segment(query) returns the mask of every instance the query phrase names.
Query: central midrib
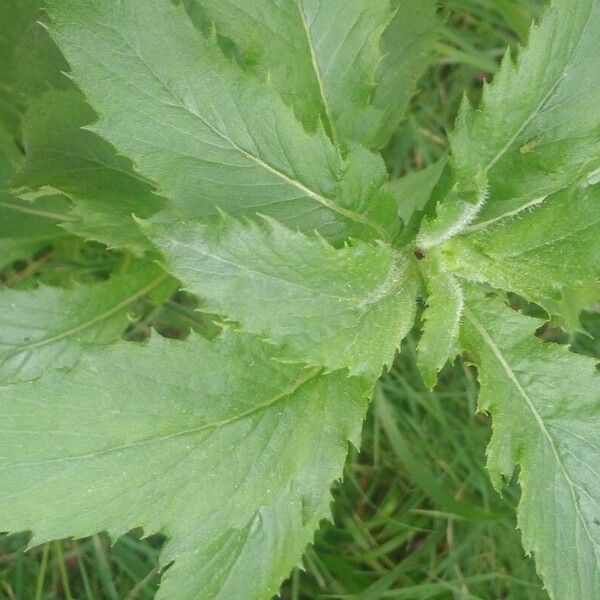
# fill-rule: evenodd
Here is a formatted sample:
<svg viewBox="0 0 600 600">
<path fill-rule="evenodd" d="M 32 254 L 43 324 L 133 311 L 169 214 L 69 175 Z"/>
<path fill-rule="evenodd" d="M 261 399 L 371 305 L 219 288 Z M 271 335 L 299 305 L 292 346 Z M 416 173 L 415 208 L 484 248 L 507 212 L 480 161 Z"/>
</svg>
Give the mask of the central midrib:
<svg viewBox="0 0 600 600">
<path fill-rule="evenodd" d="M 339 153 L 339 143 L 337 130 L 325 90 L 325 86 L 315 51 L 309 25 L 302 4 L 302 0 L 296 0 L 295 3 L 299 13 L 303 30 L 305 34 L 309 53 L 313 69 L 317 83 L 321 100 L 332 137 L 333 143 Z"/>
<path fill-rule="evenodd" d="M 121 37 L 154 80 L 168 93 L 182 109 L 195 118 L 199 120 L 216 135 L 248 159 L 281 179 L 307 196 L 333 211 L 352 221 L 360 223 L 373 229 L 383 240 L 390 241 L 390 237 L 388 233 L 383 227 L 367 218 L 362 214 L 339 206 L 335 201 L 308 187 L 298 180 L 291 177 L 240 146 L 227 135 L 207 120 L 204 116 L 193 110 L 158 76 L 147 62 L 131 44 L 127 38 Z"/>
<path fill-rule="evenodd" d="M 39 341 L 17 346 L 12 351 L 5 354 L 4 357 L 10 357 L 32 349 L 39 348 L 62 340 L 77 334 L 113 316 L 154 289 L 171 276 L 165 273 L 143 288 L 139 290 L 110 309 L 77 326 L 48 338 Z"/>
<path fill-rule="evenodd" d="M 594 546 L 595 544 L 587 523 L 581 511 L 577 497 L 575 484 L 571 478 L 561 458 L 555 443 L 542 418 L 531 399 L 523 387 L 501 351 L 485 328 L 466 306 L 464 310 L 466 318 L 469 320 L 485 343 L 489 347 L 501 366 L 508 378 L 525 402 L 543 436 L 547 441 L 561 473 L 568 487 L 576 513 L 591 544 Z"/>
<path fill-rule="evenodd" d="M 206 430 L 219 428 L 249 417 L 258 412 L 264 411 L 293 394 L 304 385 L 308 383 L 315 378 L 323 371 L 323 367 L 315 367 L 308 370 L 278 394 L 262 403 L 247 410 L 223 420 L 207 423 L 200 426 L 164 435 L 158 435 L 139 440 L 132 443 L 74 456 L 21 463 L 8 465 L 4 470 L 8 469 L 32 467 L 90 459 L 111 454 L 115 452 L 121 452 L 173 439 L 197 434 Z"/>
</svg>

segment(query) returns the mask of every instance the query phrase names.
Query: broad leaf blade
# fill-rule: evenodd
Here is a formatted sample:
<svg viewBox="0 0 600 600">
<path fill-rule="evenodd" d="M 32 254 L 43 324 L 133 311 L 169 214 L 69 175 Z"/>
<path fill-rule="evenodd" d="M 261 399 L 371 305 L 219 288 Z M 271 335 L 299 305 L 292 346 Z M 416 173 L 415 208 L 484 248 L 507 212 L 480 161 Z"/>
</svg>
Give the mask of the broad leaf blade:
<svg viewBox="0 0 600 600">
<path fill-rule="evenodd" d="M 225 217 L 219 226 L 169 224 L 161 221 L 144 229 L 164 253 L 168 270 L 182 280 L 185 288 L 206 298 L 205 310 L 221 313 L 242 324 L 245 329 L 284 346 L 279 355 L 283 358 L 325 367 L 330 370 L 348 368 L 353 374 L 380 374 L 383 366 L 391 364 L 397 348 L 412 326 L 416 304 L 416 278 L 407 259 L 386 245 L 360 243 L 337 250 L 323 240 L 293 232 L 272 221 L 243 224 Z"/>
<path fill-rule="evenodd" d="M 71 372 L 51 371 L 38 381 L 0 388 L 3 452 L 0 461 L 0 530 L 33 530 L 33 543 L 70 536 L 81 537 L 105 529 L 114 537 L 140 525 L 146 533 L 163 532 L 169 539 L 162 557 L 163 566 L 174 560 L 158 599 L 196 600 L 199 596 L 224 600 L 241 596 L 248 600 L 263 600 L 276 594 L 280 582 L 297 562 L 320 520 L 329 514 L 330 483 L 341 475 L 349 440 L 357 443 L 366 406 L 364 381 L 338 373 L 323 375 L 317 370 L 274 362 L 270 347 L 253 338 L 227 332 L 213 343 L 194 336 L 183 343 L 156 339 L 141 347 L 125 343 L 90 350 Z"/>
<path fill-rule="evenodd" d="M 490 200 L 479 216 L 480 221 L 487 221 L 527 206 L 570 184 L 575 180 L 600 167 L 600 57 L 600 2 L 596 0 L 553 0 L 539 26 L 533 27 L 528 47 L 522 51 L 516 65 L 508 55 L 492 85 L 486 88 L 480 108 L 476 110 L 465 105 L 451 139 L 454 164 L 458 177 L 468 176 L 476 166 L 488 174 L 490 185 Z"/>
<path fill-rule="evenodd" d="M 253 215 L 258 211 L 305 231 L 318 230 L 330 239 L 339 240 L 351 235 L 388 238 L 387 229 L 394 221 L 393 197 L 380 191 L 387 177 L 381 158 L 355 147 L 343 161 L 322 130 L 309 136 L 276 92 L 245 73 L 223 55 L 214 43 L 201 37 L 184 12 L 161 0 L 113 2 L 109 0 L 52 0 L 48 9 L 53 21 L 52 33 L 73 68 L 74 78 L 101 117 L 94 129 L 132 160 L 140 173 L 158 185 L 159 192 L 174 202 L 179 211 L 199 217 L 215 217 L 220 208 L 233 215 Z"/>
<path fill-rule="evenodd" d="M 336 145 L 342 147 L 346 138 L 366 143 L 378 119 L 378 114 L 369 103 L 375 87 L 375 74 L 381 56 L 379 44 L 382 31 L 391 18 L 390 0 L 346 0 L 342 3 L 329 0 L 285 0 L 281 2 L 270 0 L 198 0 L 214 21 L 219 32 L 231 39 L 240 47 L 250 67 L 265 80 L 269 78 L 287 103 L 293 105 L 298 115 L 309 129 L 315 130 L 320 120 L 324 123 Z"/>
<path fill-rule="evenodd" d="M 215 22 L 218 31 L 234 41 L 242 51 L 246 61 L 245 67 L 254 71 L 264 80 L 269 79 L 288 104 L 292 105 L 307 127 L 314 130 L 320 118 L 324 122 L 335 144 L 344 147 L 344 139 L 351 139 L 369 146 L 383 146 L 404 116 L 408 103 L 416 88 L 416 82 L 431 58 L 433 43 L 438 26 L 434 0 L 428 0 L 416 3 L 411 0 L 355 0 L 341 2 L 332 0 L 285 0 L 281 3 L 270 0 L 198 0 Z"/>
<path fill-rule="evenodd" d="M 35 252 L 68 235 L 65 231 L 59 228 L 58 224 L 74 218 L 69 214 L 69 201 L 57 195 L 42 197 L 32 202 L 22 201 L 9 191 L 11 181 L 15 173 L 22 165 L 24 156 L 17 146 L 13 136 L 0 121 L 0 270 L 17 260 L 30 258 Z"/>
<path fill-rule="evenodd" d="M 33 190 L 48 188 L 59 190 L 73 200 L 73 214 L 80 220 L 65 225 L 66 229 L 78 235 L 103 243 L 112 248 L 129 248 L 139 254 L 151 247 L 131 216 L 149 217 L 163 206 L 163 200 L 154 194 L 148 182 L 134 172 L 129 161 L 117 155 L 110 145 L 93 133 L 82 128 L 94 121 L 95 115 L 76 89 L 50 91 L 32 101 L 23 121 L 23 134 L 27 157 L 24 167 L 13 180 L 13 186 Z"/>
<path fill-rule="evenodd" d="M 382 60 L 378 70 L 376 87 L 373 98 L 373 105 L 382 112 L 377 128 L 372 134 L 375 146 L 384 146 L 405 116 L 410 101 L 416 92 L 418 80 L 432 60 L 435 42 L 440 26 L 440 22 L 436 14 L 437 0 L 390 0 L 394 14 L 382 37 L 381 44 Z"/>
<path fill-rule="evenodd" d="M 35 379 L 47 369 L 71 367 L 79 360 L 85 346 L 92 344 L 105 344 L 117 340 L 125 330 L 129 322 L 128 317 L 136 302 L 169 280 L 168 276 L 152 265 L 120 276 L 115 276 L 107 282 L 91 285 L 77 285 L 71 289 L 44 287 L 34 291 L 0 290 L 0 384 Z"/>
<path fill-rule="evenodd" d="M 600 299 L 597 295 L 600 273 L 600 186 L 576 188 L 557 193 L 533 210 L 488 226 L 475 226 L 472 231 L 451 241 L 444 250 L 453 270 L 472 281 L 488 283 L 496 287 L 517 293 L 541 305 L 552 315 L 561 315 L 565 310 L 569 314 L 592 306 L 591 298 Z M 565 296 L 569 306 L 564 303 Z"/>
<path fill-rule="evenodd" d="M 468 295 L 461 338 L 462 347 L 476 360 L 481 386 L 480 407 L 494 416 L 494 430 L 488 453 L 488 468 L 497 487 L 501 486 L 503 476 L 510 479 L 518 466 L 522 496 L 518 511 L 518 525 L 522 531 L 525 548 L 534 554 L 537 566 L 552 597 L 558 600 L 587 600 L 600 597 L 600 529 L 597 524 L 600 495 L 597 470 L 600 462 L 600 377 L 592 360 L 573 354 L 565 347 L 542 342 L 533 335 L 542 322 L 517 314 L 497 300 L 483 297 L 479 292 Z"/>
</svg>

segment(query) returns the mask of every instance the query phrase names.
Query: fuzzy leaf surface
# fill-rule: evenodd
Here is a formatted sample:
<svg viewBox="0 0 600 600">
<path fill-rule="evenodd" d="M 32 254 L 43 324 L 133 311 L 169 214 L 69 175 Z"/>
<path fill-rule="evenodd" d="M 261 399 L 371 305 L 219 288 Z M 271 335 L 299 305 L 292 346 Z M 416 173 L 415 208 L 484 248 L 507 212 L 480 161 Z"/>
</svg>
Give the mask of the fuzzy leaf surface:
<svg viewBox="0 0 600 600">
<path fill-rule="evenodd" d="M 458 347 L 457 343 L 464 306 L 464 297 L 460 283 L 454 275 L 438 268 L 433 262 L 425 267 L 425 283 L 428 294 L 427 299 L 427 306 L 423 314 L 423 333 L 418 346 L 417 363 L 426 384 L 429 388 L 433 388 L 437 381 L 437 375 L 447 362 L 458 354 Z"/>
<path fill-rule="evenodd" d="M 517 293 L 541 305 L 552 315 L 561 315 L 563 311 L 563 299 L 567 294 L 571 301 L 571 310 L 590 308 L 591 304 L 572 305 L 578 302 L 589 302 L 589 297 L 597 291 L 600 280 L 600 185 L 558 192 L 535 209 L 484 227 L 474 227 L 472 232 L 456 238 L 447 244 L 445 250 L 452 270 L 472 281 L 488 283 L 495 287 Z M 591 289 L 592 294 L 583 292 Z"/>
<path fill-rule="evenodd" d="M 387 229 L 395 220 L 394 199 L 381 189 L 388 177 L 381 157 L 355 146 L 343 160 L 322 129 L 308 135 L 274 89 L 264 85 L 226 58 L 213 41 L 201 37 L 183 10 L 161 0 L 127 0 L 116 3 L 111 0 L 50 0 L 49 5 L 53 35 L 72 67 L 74 78 L 101 117 L 93 129 L 112 143 L 121 153 L 132 159 L 138 172 L 156 184 L 160 193 L 171 200 L 181 212 L 204 218 L 217 216 L 219 209 L 236 216 L 264 213 L 294 228 L 310 232 L 316 229 L 331 240 L 340 240 L 349 236 L 389 238 Z"/>
<path fill-rule="evenodd" d="M 273 221 L 243 224 L 226 217 L 219 226 L 169 224 L 158 221 L 146 229 L 165 256 L 167 269 L 182 281 L 186 289 L 205 297 L 205 310 L 225 314 L 248 330 L 284 346 L 280 357 L 313 365 L 322 365 L 333 371 L 344 368 L 355 374 L 380 374 L 383 366 L 391 364 L 397 348 L 412 326 L 416 305 L 416 279 L 406 258 L 387 245 L 360 243 L 337 250 L 322 239 L 316 239 L 288 229 Z"/>
<path fill-rule="evenodd" d="M 195 336 L 182 343 L 155 338 L 145 345 L 120 344 L 89 350 L 72 372 L 52 371 L 37 381 L 0 388 L 1 438 L 0 530 L 33 530 L 33 543 L 70 536 L 81 537 L 106 529 L 114 538 L 139 525 L 147 533 L 162 532 L 169 538 L 162 555 L 162 565 L 175 561 L 164 577 L 157 599 L 196 600 L 201 597 L 222 600 L 267 600 L 277 593 L 280 583 L 298 561 L 320 520 L 329 514 L 330 484 L 341 475 L 350 440 L 357 444 L 366 406 L 365 382 L 339 372 L 324 376 L 319 370 L 278 363 L 272 359 L 271 347 L 251 337 L 226 332 L 213 343 Z"/>
<path fill-rule="evenodd" d="M 107 282 L 90 285 L 77 285 L 70 289 L 46 287 L 33 291 L 0 290 L 0 383 L 4 384 L 35 379 L 47 369 L 72 367 L 79 359 L 85 346 L 92 344 L 105 344 L 117 340 L 127 327 L 129 314 L 136 302 L 168 279 L 167 275 L 155 266 L 150 266 L 122 275 L 115 276 Z"/>
<path fill-rule="evenodd" d="M 13 186 L 33 190 L 48 188 L 61 191 L 74 201 L 72 215 L 80 218 L 75 222 L 66 224 L 64 228 L 78 235 L 103 243 L 112 248 L 129 248 L 139 254 L 150 247 L 131 216 L 148 217 L 163 207 L 163 200 L 154 194 L 148 182 L 134 172 L 129 161 L 117 155 L 111 146 L 95 134 L 82 128 L 94 121 L 95 115 L 76 89 L 60 91 L 50 91 L 32 101 L 24 118 L 23 132 L 27 158 L 24 167 L 13 180 Z"/>
<path fill-rule="evenodd" d="M 491 413 L 494 425 L 492 438 L 488 450 L 488 467 L 496 486 L 501 488 L 503 476 L 510 479 L 518 467 L 522 495 L 518 510 L 518 526 L 522 530 L 524 547 L 534 554 L 537 567 L 552 597 L 558 600 L 587 600 L 600 597 L 600 530 L 598 526 L 600 445 L 600 377 L 593 360 L 574 354 L 566 347 L 540 341 L 533 333 L 543 322 L 515 313 L 500 301 L 471 292 L 467 298 L 464 323 L 461 334 L 461 344 L 478 365 L 481 388 L 479 403 L 482 410 Z"/>
<path fill-rule="evenodd" d="M 508 213 L 520 209 L 570 185 L 573 181 L 600 167 L 600 35 L 600 0 L 553 0 L 538 26 L 533 26 L 527 48 L 521 51 L 516 65 L 508 55 L 492 85 L 485 90 L 481 105 L 477 110 L 464 106 L 451 140 L 455 168 L 459 176 L 468 176 L 478 168 L 488 175 L 490 187 L 490 200 L 479 215 L 480 222 L 497 219 Z"/>
</svg>

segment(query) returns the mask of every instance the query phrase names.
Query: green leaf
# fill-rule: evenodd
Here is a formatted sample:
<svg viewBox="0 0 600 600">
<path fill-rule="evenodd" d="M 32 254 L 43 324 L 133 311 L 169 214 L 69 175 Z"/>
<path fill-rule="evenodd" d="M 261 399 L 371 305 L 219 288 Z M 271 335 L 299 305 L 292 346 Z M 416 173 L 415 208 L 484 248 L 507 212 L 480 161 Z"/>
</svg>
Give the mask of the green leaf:
<svg viewBox="0 0 600 600">
<path fill-rule="evenodd" d="M 522 496 L 518 511 L 518 524 L 523 533 L 523 542 L 527 551 L 533 552 L 538 569 L 552 597 L 561 600 L 587 600 L 600 597 L 600 529 L 598 525 L 600 445 L 600 376 L 592 360 L 571 353 L 568 348 L 540 341 L 532 334 L 543 322 L 516 313 L 499 301 L 471 291 L 467 298 L 461 341 L 462 347 L 472 355 L 478 367 L 481 386 L 480 407 L 494 417 L 494 429 L 488 452 L 488 466 L 495 484 L 499 489 L 503 477 L 510 479 L 518 466 Z"/>
<path fill-rule="evenodd" d="M 169 276 L 154 266 L 147 266 L 123 275 L 115 275 L 108 282 L 91 285 L 75 285 L 70 289 L 43 287 L 35 291 L 0 290 L 0 384 L 36 379 L 46 369 L 71 367 L 78 361 L 85 347 L 91 344 L 106 344 L 117 340 L 127 327 L 129 314 L 136 302 L 167 281 Z"/>
<path fill-rule="evenodd" d="M 14 54 L 20 40 L 25 34 L 38 13 L 40 0 L 24 0 L 18 4 L 11 2 L 1 2 L 0 7 L 0 55 L 2 59 L 0 63 L 0 118 L 13 134 L 17 132 L 22 99 L 15 97 L 15 69 Z"/>
<path fill-rule="evenodd" d="M 139 255 L 150 246 L 131 216 L 148 217 L 163 207 L 164 201 L 153 193 L 150 185 L 134 172 L 129 161 L 117 155 L 110 145 L 93 133 L 81 128 L 93 122 L 95 115 L 76 89 L 60 91 L 49 91 L 32 102 L 24 118 L 23 128 L 27 159 L 23 168 L 13 180 L 13 186 L 34 190 L 47 188 L 59 190 L 73 200 L 73 215 L 80 219 L 64 226 L 67 230 L 86 238 L 101 242 L 112 248 L 129 248 Z"/>
<path fill-rule="evenodd" d="M 455 169 L 459 178 L 466 178 L 476 166 L 489 176 L 490 200 L 478 216 L 481 222 L 496 219 L 539 202 L 552 193 L 568 186 L 575 180 L 600 167 L 600 47 L 600 3 L 596 0 L 553 0 L 539 26 L 533 26 L 528 47 L 521 51 L 517 65 L 508 54 L 492 85 L 485 88 L 481 107 L 475 111 L 465 103 L 451 140 Z"/>
<path fill-rule="evenodd" d="M 361 142 L 368 142 L 380 116 L 369 103 L 375 87 L 375 73 L 381 57 L 379 44 L 382 33 L 391 16 L 390 0 L 317 0 L 198 0 L 214 21 L 219 32 L 233 40 L 242 50 L 249 66 L 265 80 L 268 78 L 287 103 L 294 107 L 298 115 L 309 129 L 315 130 L 320 119 L 324 123 L 336 146 L 342 147 L 346 138 Z"/>
<path fill-rule="evenodd" d="M 582 310 L 596 308 L 600 305 L 600 278 L 599 280 L 585 283 L 574 288 L 567 289 L 563 288 L 559 312 L 563 320 L 564 327 L 569 331 L 574 332 L 583 332 L 581 321 L 581 314 Z"/>
<path fill-rule="evenodd" d="M 416 3 L 411 0 L 287 0 L 280 2 L 272 0 L 197 0 L 215 22 L 218 32 L 233 40 L 243 52 L 245 68 L 270 81 L 288 104 L 292 105 L 303 122 L 312 131 L 322 119 L 336 146 L 343 147 L 345 139 L 351 139 L 369 146 L 383 146 L 404 116 L 409 101 L 416 89 L 416 81 L 429 61 L 438 24 L 433 0 Z"/>
<path fill-rule="evenodd" d="M 69 203 L 67 199 L 58 195 L 43 196 L 32 202 L 21 200 L 8 193 L 0 192 L 0 269 L 5 267 L 16 260 L 27 259 L 36 252 L 60 240 L 71 237 L 69 233 L 58 225 L 73 218 L 69 213 Z"/>
<path fill-rule="evenodd" d="M 377 146 L 384 146 L 404 118 L 410 101 L 416 92 L 418 80 L 432 60 L 435 43 L 440 26 L 440 22 L 436 14 L 437 0 L 391 0 L 394 15 L 382 37 L 381 44 L 382 60 L 378 70 L 377 83 L 373 99 L 373 105 L 381 111 L 382 116 L 373 137 Z"/>
<path fill-rule="evenodd" d="M 309 136 L 275 91 L 242 71 L 222 54 L 214 42 L 202 38 L 183 11 L 162 0 L 126 0 L 116 3 L 109 0 L 52 0 L 48 9 L 53 21 L 52 33 L 73 68 L 73 76 L 101 117 L 93 129 L 132 159 L 138 172 L 158 185 L 159 193 L 173 201 L 178 210 L 203 218 L 217 216 L 219 208 L 233 215 L 253 215 L 259 211 L 303 231 L 317 230 L 333 241 L 351 236 L 390 238 L 387 228 L 393 227 L 396 213 L 392 196 L 380 190 L 388 177 L 381 157 L 354 146 L 343 160 L 321 129 Z M 168 40 L 168 44 L 157 44 L 157 39 Z"/>
<path fill-rule="evenodd" d="M 195 600 L 199 598 L 264 600 L 276 594 L 280 583 L 300 558 L 321 519 L 329 515 L 330 483 L 341 475 L 349 440 L 357 444 L 366 407 L 365 382 L 339 372 L 324 376 L 319 369 L 275 363 L 272 348 L 254 338 L 226 332 L 213 343 L 195 336 L 182 343 L 157 338 L 142 346 L 124 343 L 89 350 L 72 372 L 51 371 L 35 382 L 0 388 L 0 406 L 2 439 L 0 503 L 0 530 L 33 530 L 33 544 L 66 536 L 80 537 L 106 529 L 114 538 L 139 525 L 148 534 L 159 531 L 169 538 L 162 555 L 162 566 L 176 560 L 167 571 L 157 599 Z"/>
<path fill-rule="evenodd" d="M 457 342 L 464 305 L 464 300 L 462 288 L 456 277 L 441 268 L 439 262 L 427 259 L 427 264 L 422 269 L 425 275 L 425 283 L 428 295 L 426 300 L 427 306 L 423 315 L 423 334 L 419 342 L 418 348 L 417 363 L 426 384 L 431 390 L 437 382 L 437 375 L 447 362 L 458 354 Z"/>
<path fill-rule="evenodd" d="M 7 191 L 9 187 L 9 183 L 14 174 L 21 165 L 23 161 L 23 155 L 17 146 L 16 141 L 5 125 L 0 120 L 0 191 Z"/>
<path fill-rule="evenodd" d="M 436 206 L 436 215 L 425 219 L 422 223 L 416 239 L 417 248 L 424 254 L 431 249 L 446 242 L 465 230 L 478 216 L 485 205 L 488 195 L 488 183 L 484 174 L 480 172 L 465 180 L 457 180 L 444 200 Z"/>
<path fill-rule="evenodd" d="M 407 259 L 387 245 L 359 243 L 337 250 L 322 239 L 315 239 L 287 229 L 274 221 L 242 224 L 224 217 L 222 224 L 206 226 L 159 222 L 144 228 L 166 256 L 166 268 L 183 282 L 185 288 L 206 298 L 205 310 L 224 314 L 243 325 L 247 331 L 261 335 L 284 347 L 276 354 L 283 359 L 324 366 L 333 371 L 347 367 L 352 374 L 380 375 L 383 365 L 390 365 L 401 342 L 412 326 L 416 307 L 416 278 Z"/>
<path fill-rule="evenodd" d="M 597 291 L 600 278 L 600 186 L 575 188 L 557 193 L 533 210 L 503 220 L 488 226 L 476 225 L 447 244 L 445 248 L 448 263 L 453 271 L 472 281 L 489 283 L 497 288 L 509 290 L 541 305 L 552 315 L 561 315 L 566 307 L 568 313 L 591 307 L 590 298 Z M 567 308 L 562 301 L 566 293 L 570 296 Z M 583 303 L 575 308 L 577 302 Z"/>
</svg>

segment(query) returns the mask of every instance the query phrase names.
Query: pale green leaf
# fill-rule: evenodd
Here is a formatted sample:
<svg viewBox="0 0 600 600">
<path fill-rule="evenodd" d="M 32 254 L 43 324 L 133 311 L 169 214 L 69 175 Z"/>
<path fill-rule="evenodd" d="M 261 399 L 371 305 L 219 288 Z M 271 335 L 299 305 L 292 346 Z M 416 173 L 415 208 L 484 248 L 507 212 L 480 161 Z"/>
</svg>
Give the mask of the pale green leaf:
<svg viewBox="0 0 600 600">
<path fill-rule="evenodd" d="M 217 31 L 234 41 L 244 54 L 245 66 L 272 83 L 288 104 L 292 105 L 306 126 L 313 131 L 321 118 L 337 146 L 343 146 L 345 137 L 372 146 L 383 146 L 404 116 L 409 101 L 416 89 L 416 81 L 429 61 L 438 24 L 433 0 L 416 3 L 411 0 L 288 0 L 197 0 L 215 22 Z"/>
<path fill-rule="evenodd" d="M 126 0 L 116 3 L 111 0 L 52 0 L 49 4 L 53 35 L 72 66 L 74 78 L 101 117 L 94 129 L 132 160 L 138 172 L 157 184 L 159 192 L 172 201 L 180 211 L 200 217 L 215 217 L 219 208 L 233 215 L 253 215 L 259 211 L 302 231 L 318 230 L 329 239 L 340 240 L 349 236 L 390 238 L 386 228 L 393 227 L 396 212 L 392 196 L 380 190 L 387 177 L 382 158 L 354 146 L 344 160 L 321 129 L 309 136 L 273 88 L 269 88 L 225 58 L 213 41 L 201 38 L 183 10 L 161 0 Z"/>
<path fill-rule="evenodd" d="M 435 216 L 426 218 L 422 223 L 416 239 L 417 247 L 424 253 L 448 241 L 466 229 L 478 216 L 485 205 L 488 195 L 488 183 L 486 177 L 481 171 L 466 180 L 458 180 L 453 186 L 444 201 L 437 205 Z"/>
<path fill-rule="evenodd" d="M 569 313 L 589 307 L 590 293 L 584 290 L 597 291 L 600 278 L 600 185 L 558 192 L 536 208 L 487 226 L 475 226 L 444 246 L 447 260 L 455 272 L 472 281 L 486 282 L 498 288 L 512 291 L 541 305 L 552 315 L 560 315 L 565 307 Z M 568 306 L 563 304 L 564 293 L 568 294 Z M 575 307 L 576 302 L 585 303 Z"/>
<path fill-rule="evenodd" d="M 391 364 L 397 348 L 412 326 L 416 307 L 416 278 L 407 259 L 386 245 L 359 243 L 337 250 L 324 241 L 291 231 L 273 221 L 243 224 L 225 217 L 221 224 L 202 225 L 159 222 L 144 229 L 163 252 L 168 270 L 182 281 L 185 288 L 204 297 L 206 310 L 223 314 L 241 323 L 247 331 L 261 335 L 284 347 L 276 353 L 280 358 L 324 366 L 331 370 L 347 368 L 354 374 L 380 374 L 383 366 Z"/>
<path fill-rule="evenodd" d="M 166 573 L 157 599 L 267 600 L 277 593 L 281 581 L 297 563 L 321 519 L 329 515 L 330 483 L 341 476 L 349 441 L 357 443 L 366 406 L 365 382 L 342 373 L 322 374 L 319 369 L 277 363 L 272 358 L 274 349 L 253 338 L 226 332 L 213 343 L 195 336 L 183 342 L 154 339 L 142 346 L 123 343 L 104 348 L 91 348 L 71 372 L 51 371 L 38 381 L 0 388 L 1 440 L 0 530 L 33 530 L 33 544 L 57 538 L 80 537 L 105 529 L 114 537 L 141 526 L 147 534 L 159 532 L 169 537 L 162 555 L 162 565 L 176 560 Z"/>
<path fill-rule="evenodd" d="M 150 185 L 134 172 L 129 161 L 117 155 L 110 145 L 93 133 L 82 128 L 95 120 L 95 114 L 86 104 L 77 89 L 50 91 L 31 102 L 23 122 L 23 132 L 27 158 L 24 167 L 13 180 L 13 186 L 34 190 L 47 188 L 59 190 L 73 200 L 73 215 L 80 218 L 65 225 L 66 229 L 76 234 L 105 244 L 110 247 L 129 248 L 138 254 L 149 248 L 149 243 L 140 231 L 132 216 L 148 217 L 163 206 L 163 200 L 153 193 Z"/>
<path fill-rule="evenodd" d="M 437 0 L 391 0 L 394 16 L 384 32 L 381 42 L 381 50 L 383 57 L 377 73 L 377 85 L 373 97 L 373 105 L 382 112 L 378 128 L 373 132 L 374 146 L 384 146 L 404 118 L 410 101 L 416 92 L 418 80 L 432 60 L 434 47 L 440 24 L 436 14 Z"/>
<path fill-rule="evenodd" d="M 309 129 L 314 130 L 321 119 L 337 146 L 342 146 L 346 138 L 365 143 L 369 142 L 380 116 L 370 103 L 375 87 L 375 74 L 382 55 L 379 47 L 381 35 L 392 14 L 389 0 L 313 0 L 197 0 L 214 21 L 219 32 L 233 40 L 242 50 L 250 67 L 264 79 L 269 79 L 288 104 L 294 106 L 298 115 Z"/>
<path fill-rule="evenodd" d="M 490 200 L 479 216 L 480 221 L 487 221 L 535 203 L 552 193 L 565 187 L 600 166 L 600 2 L 596 0 L 553 0 L 539 25 L 533 27 L 528 47 L 521 51 L 517 63 L 507 56 L 492 85 L 484 91 L 481 107 L 475 110 L 465 105 L 450 140 L 458 178 L 470 176 L 476 166 L 488 174 L 490 186 Z"/>
<path fill-rule="evenodd" d="M 430 389 L 434 387 L 437 381 L 437 375 L 447 362 L 458 354 L 457 342 L 464 305 L 464 300 L 462 288 L 455 276 L 441 268 L 436 260 L 428 261 L 423 267 L 427 294 L 427 306 L 423 314 L 423 334 L 418 345 L 417 363 L 426 384 Z"/>
<path fill-rule="evenodd" d="M 85 346 L 92 344 L 105 344 L 117 340 L 125 330 L 129 322 L 128 317 L 136 302 L 168 280 L 168 276 L 155 266 L 147 266 L 122 275 L 116 275 L 106 282 L 90 285 L 75 285 L 69 289 L 43 287 L 34 291 L 0 290 L 0 383 L 9 383 L 34 379 L 47 369 L 73 366 L 80 357 Z"/>
<path fill-rule="evenodd" d="M 526 550 L 534 553 L 537 567 L 552 597 L 558 600 L 589 600 L 600 597 L 600 529 L 598 522 L 600 499 L 599 474 L 600 458 L 600 377 L 593 360 L 575 355 L 565 347 L 539 341 L 533 333 L 543 322 L 516 313 L 496 299 L 486 298 L 478 292 L 471 292 L 467 298 L 461 344 L 478 366 L 481 386 L 480 408 L 493 416 L 494 428 L 488 452 L 488 466 L 496 486 L 500 488 L 503 477 L 510 479 L 518 467 L 522 495 L 518 510 L 518 523 Z"/>
</svg>

